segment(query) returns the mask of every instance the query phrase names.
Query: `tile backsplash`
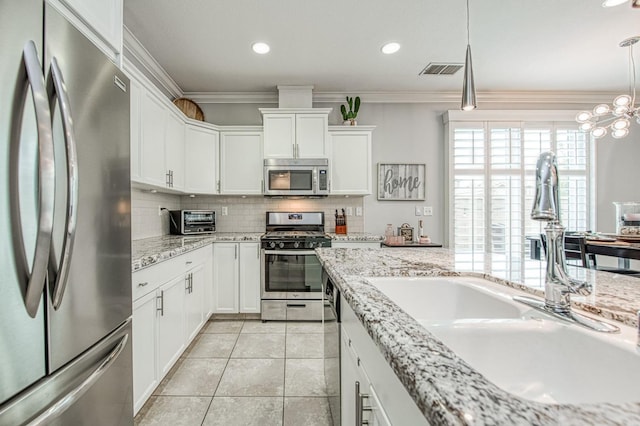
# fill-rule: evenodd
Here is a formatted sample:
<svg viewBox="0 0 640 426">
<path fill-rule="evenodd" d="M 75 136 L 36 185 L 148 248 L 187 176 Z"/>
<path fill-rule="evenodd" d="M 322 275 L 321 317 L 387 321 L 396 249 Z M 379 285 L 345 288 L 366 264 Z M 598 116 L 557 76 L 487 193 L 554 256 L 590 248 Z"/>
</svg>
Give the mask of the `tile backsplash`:
<svg viewBox="0 0 640 426">
<path fill-rule="evenodd" d="M 355 216 L 357 206 L 364 210 L 363 197 L 350 198 L 340 197 L 332 197 L 317 199 L 282 199 L 257 196 L 248 196 L 244 198 L 237 196 L 232 197 L 218 196 L 198 196 L 193 198 L 183 195 L 181 209 L 206 209 L 216 211 L 216 232 L 265 232 L 266 211 L 321 211 L 325 213 L 325 231 L 330 232 L 335 232 L 335 210 L 351 207 L 354 215 L 347 217 L 348 232 L 364 232 L 364 211 L 362 216 Z M 227 207 L 228 214 L 223 217 L 222 213 L 222 207 Z"/>
<path fill-rule="evenodd" d="M 347 217 L 348 232 L 364 232 L 364 199 L 360 197 L 332 197 L 317 199 L 286 199 L 270 198 L 259 196 L 199 196 L 193 197 L 159 193 L 151 193 L 150 191 L 133 188 L 131 197 L 132 201 L 131 213 L 132 217 L 132 239 L 136 240 L 169 234 L 169 216 L 165 210 L 158 216 L 158 207 L 163 207 L 170 210 L 183 209 L 199 209 L 214 210 L 216 214 L 216 232 L 265 232 L 265 212 L 270 211 L 321 211 L 325 213 L 325 228 L 327 232 L 335 232 L 335 210 L 352 208 L 353 215 Z M 363 210 L 363 216 L 355 216 L 358 207 Z M 227 215 L 222 216 L 222 207 L 227 207 Z"/>
<path fill-rule="evenodd" d="M 132 188 L 131 197 L 132 235 L 132 239 L 135 240 L 169 234 L 169 217 L 167 212 L 163 211 L 161 215 L 158 215 L 158 206 L 173 210 L 180 209 L 181 201 L 181 196 L 177 195 L 160 193 L 152 193 L 147 190 L 143 190 Z"/>
</svg>

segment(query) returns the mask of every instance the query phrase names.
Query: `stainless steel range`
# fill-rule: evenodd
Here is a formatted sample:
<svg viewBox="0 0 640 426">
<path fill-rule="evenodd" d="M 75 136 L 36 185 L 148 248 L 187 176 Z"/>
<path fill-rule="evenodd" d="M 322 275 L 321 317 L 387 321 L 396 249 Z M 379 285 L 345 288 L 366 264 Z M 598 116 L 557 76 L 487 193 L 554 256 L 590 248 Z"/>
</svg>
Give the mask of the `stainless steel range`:
<svg viewBox="0 0 640 426">
<path fill-rule="evenodd" d="M 266 234 L 261 238 L 262 274 L 262 320 L 297 320 L 320 321 L 322 317 L 323 306 L 322 297 L 322 268 L 314 252 L 315 247 L 331 247 L 331 240 L 324 232 L 324 212 L 266 212 Z"/>
</svg>

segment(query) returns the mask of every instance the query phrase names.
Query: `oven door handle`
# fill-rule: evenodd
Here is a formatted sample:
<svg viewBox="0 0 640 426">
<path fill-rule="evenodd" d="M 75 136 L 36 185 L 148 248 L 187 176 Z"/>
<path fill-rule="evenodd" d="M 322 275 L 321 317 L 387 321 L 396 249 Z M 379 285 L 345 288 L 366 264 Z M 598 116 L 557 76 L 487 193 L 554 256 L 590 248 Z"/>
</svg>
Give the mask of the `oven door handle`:
<svg viewBox="0 0 640 426">
<path fill-rule="evenodd" d="M 312 250 L 265 250 L 264 253 L 266 255 L 298 255 L 302 256 L 309 255 L 315 255 L 315 252 Z"/>
</svg>

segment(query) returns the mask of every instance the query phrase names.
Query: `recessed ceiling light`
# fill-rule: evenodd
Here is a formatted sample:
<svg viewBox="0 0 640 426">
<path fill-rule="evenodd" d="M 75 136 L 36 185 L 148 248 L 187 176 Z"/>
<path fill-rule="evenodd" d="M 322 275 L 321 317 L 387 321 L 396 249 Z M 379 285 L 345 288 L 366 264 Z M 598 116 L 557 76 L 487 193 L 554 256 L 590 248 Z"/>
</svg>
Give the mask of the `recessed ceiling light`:
<svg viewBox="0 0 640 426">
<path fill-rule="evenodd" d="M 253 52 L 260 54 L 265 54 L 269 52 L 271 47 L 267 44 L 263 42 L 257 42 L 252 45 Z"/>
<path fill-rule="evenodd" d="M 611 7 L 619 5 L 624 3 L 628 1 L 626 0 L 605 0 L 602 5 L 604 7 Z"/>
<path fill-rule="evenodd" d="M 397 52 L 400 48 L 400 44 L 396 42 L 391 42 L 384 45 L 383 45 L 381 49 L 382 53 L 387 54 L 392 54 Z"/>
</svg>

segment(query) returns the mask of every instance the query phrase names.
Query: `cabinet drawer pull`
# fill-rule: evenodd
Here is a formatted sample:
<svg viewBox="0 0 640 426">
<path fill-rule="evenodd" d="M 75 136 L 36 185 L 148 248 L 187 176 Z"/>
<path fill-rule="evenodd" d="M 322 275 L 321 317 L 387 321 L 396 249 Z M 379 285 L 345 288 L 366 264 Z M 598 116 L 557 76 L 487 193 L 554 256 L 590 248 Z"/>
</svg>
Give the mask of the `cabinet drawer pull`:
<svg viewBox="0 0 640 426">
<path fill-rule="evenodd" d="M 289 304 L 288 302 L 287 307 L 298 308 L 305 308 L 306 306 L 306 304 Z"/>
<path fill-rule="evenodd" d="M 193 263 L 193 261 L 186 261 L 186 265 L 189 265 Z"/>
<path fill-rule="evenodd" d="M 143 287 L 149 284 L 147 283 L 149 282 L 140 282 L 139 284 L 138 282 L 138 287 Z"/>
</svg>

